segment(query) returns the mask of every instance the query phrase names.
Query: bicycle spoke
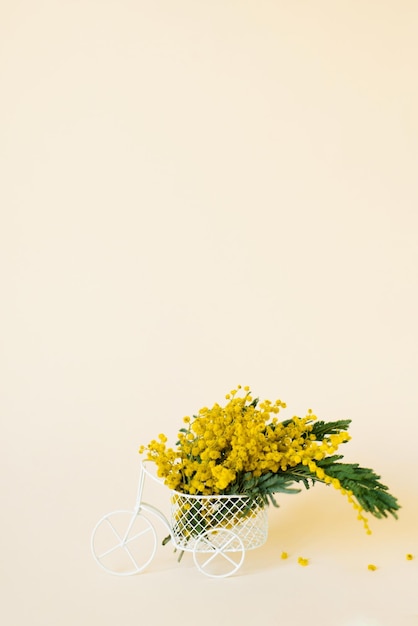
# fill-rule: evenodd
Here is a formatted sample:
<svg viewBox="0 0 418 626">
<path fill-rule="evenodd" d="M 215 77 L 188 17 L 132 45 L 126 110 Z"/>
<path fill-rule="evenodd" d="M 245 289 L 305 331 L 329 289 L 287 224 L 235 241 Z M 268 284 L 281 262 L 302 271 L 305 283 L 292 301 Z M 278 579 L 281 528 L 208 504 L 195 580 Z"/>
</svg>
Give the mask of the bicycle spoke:
<svg viewBox="0 0 418 626">
<path fill-rule="evenodd" d="M 229 555 L 225 553 L 221 550 L 219 553 L 220 555 L 228 561 L 235 567 L 237 566 L 237 561 L 236 561 L 228 556 Z"/>
<path fill-rule="evenodd" d="M 202 569 L 206 567 L 209 564 L 219 555 L 223 557 L 224 559 L 228 561 L 235 567 L 237 566 L 237 561 L 236 561 L 228 556 L 229 555 L 224 552 L 224 547 L 218 549 L 214 547 L 214 554 L 213 554 L 205 561 L 201 564 Z"/>
<path fill-rule="evenodd" d="M 125 544 L 123 547 L 123 548 L 126 552 L 134 565 L 137 571 L 138 570 L 140 569 L 138 564 L 133 556 Z"/>
<path fill-rule="evenodd" d="M 134 524 L 137 516 L 136 514 L 133 514 L 125 534 L 123 537 L 123 543 L 125 543 Z"/>
<path fill-rule="evenodd" d="M 234 541 L 235 537 L 232 536 L 228 541 L 219 548 L 220 551 L 225 550 L 225 549 L 228 545 Z"/>
<path fill-rule="evenodd" d="M 218 553 L 216 550 L 215 553 L 211 555 L 208 559 L 201 564 L 201 568 L 203 569 L 204 568 L 215 559 Z"/>
<path fill-rule="evenodd" d="M 123 547 L 122 544 L 118 544 L 113 547 L 109 549 L 103 553 L 97 556 L 98 559 L 101 559 L 109 554 L 122 547 Z"/>
<path fill-rule="evenodd" d="M 125 545 L 131 542 L 145 534 L 152 532 L 151 528 L 149 527 L 145 529 L 137 533 L 137 534 L 130 538 L 124 541 L 123 544 Z"/>
<path fill-rule="evenodd" d="M 121 543 L 122 545 L 123 541 L 123 540 L 118 533 L 108 518 L 106 520 L 107 522 L 110 526 L 113 532 L 117 538 Z"/>
</svg>

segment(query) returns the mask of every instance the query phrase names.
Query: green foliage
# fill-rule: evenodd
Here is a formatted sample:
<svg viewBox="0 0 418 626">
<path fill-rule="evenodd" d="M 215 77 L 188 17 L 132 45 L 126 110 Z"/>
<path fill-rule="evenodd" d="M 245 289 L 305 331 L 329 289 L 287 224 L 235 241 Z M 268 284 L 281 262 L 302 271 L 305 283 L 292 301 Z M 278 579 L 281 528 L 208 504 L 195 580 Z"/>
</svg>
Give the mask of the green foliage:
<svg viewBox="0 0 418 626">
<path fill-rule="evenodd" d="M 239 476 L 239 480 L 229 487 L 226 493 L 231 494 L 238 493 L 248 495 L 253 501 L 257 501 L 264 506 L 271 504 L 277 507 L 279 506 L 272 495 L 277 493 L 292 494 L 299 493 L 300 489 L 290 487 L 296 481 L 289 473 L 275 473 L 269 472 L 258 477 L 254 476 L 252 472 L 247 472 Z"/>
<path fill-rule="evenodd" d="M 311 433 L 315 436 L 317 441 L 322 441 L 326 437 L 333 434 L 337 434 L 343 431 L 347 431 L 352 420 L 346 419 L 345 420 L 331 421 L 332 422 L 317 421 L 312 424 L 312 429 Z"/>
<path fill-rule="evenodd" d="M 364 510 L 377 518 L 387 517 L 390 514 L 397 519 L 397 511 L 400 507 L 397 499 L 388 492 L 388 487 L 380 482 L 380 476 L 375 473 L 372 469 L 362 467 L 355 463 L 342 463 L 338 461 L 343 457 L 336 455 L 317 462 L 318 466 L 322 467 L 328 476 L 338 479 L 345 490 L 351 491 L 358 502 Z"/>
<path fill-rule="evenodd" d="M 322 468 L 328 476 L 339 480 L 342 488 L 347 491 L 351 491 L 356 500 L 363 509 L 377 518 L 388 517 L 388 513 L 396 518 L 400 506 L 396 498 L 388 492 L 388 487 L 380 482 L 380 477 L 372 470 L 355 463 L 341 463 L 342 455 L 334 455 L 317 462 L 317 466 Z M 302 483 L 307 490 L 317 482 L 325 482 L 312 473 L 307 465 L 301 464 L 284 472 L 279 472 L 275 474 L 270 472 L 259 477 L 255 477 L 249 472 L 244 475 L 239 484 L 235 483 L 231 489 L 240 489 L 239 493 L 244 493 L 252 499 L 260 499 L 263 505 L 273 504 L 277 508 L 278 504 L 273 495 L 277 493 L 292 494 L 300 492 L 300 490 L 291 486 L 295 483 Z"/>
</svg>

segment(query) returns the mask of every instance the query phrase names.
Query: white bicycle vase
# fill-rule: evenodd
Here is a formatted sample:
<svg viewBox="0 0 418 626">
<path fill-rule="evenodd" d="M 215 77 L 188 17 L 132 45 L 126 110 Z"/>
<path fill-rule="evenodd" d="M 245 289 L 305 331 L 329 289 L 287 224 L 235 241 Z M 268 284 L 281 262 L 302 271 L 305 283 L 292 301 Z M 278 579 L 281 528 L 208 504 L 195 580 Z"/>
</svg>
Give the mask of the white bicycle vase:
<svg viewBox="0 0 418 626">
<path fill-rule="evenodd" d="M 152 561 L 156 553 L 158 540 L 154 524 L 157 519 L 167 528 L 173 547 L 177 550 L 192 553 L 194 562 L 198 570 L 207 576 L 218 578 L 230 576 L 240 568 L 244 560 L 245 552 L 263 545 L 267 538 L 268 523 L 267 512 L 260 504 L 244 495 L 219 495 L 197 496 L 171 491 L 171 521 L 158 509 L 152 505 L 142 501 L 145 480 L 147 476 L 161 484 L 161 480 L 155 477 L 146 467 L 146 462 L 142 462 L 136 501 L 133 510 L 117 510 L 107 514 L 101 518 L 94 528 L 91 539 L 91 549 L 96 562 L 108 573 L 121 576 L 134 575 L 144 570 Z"/>
</svg>

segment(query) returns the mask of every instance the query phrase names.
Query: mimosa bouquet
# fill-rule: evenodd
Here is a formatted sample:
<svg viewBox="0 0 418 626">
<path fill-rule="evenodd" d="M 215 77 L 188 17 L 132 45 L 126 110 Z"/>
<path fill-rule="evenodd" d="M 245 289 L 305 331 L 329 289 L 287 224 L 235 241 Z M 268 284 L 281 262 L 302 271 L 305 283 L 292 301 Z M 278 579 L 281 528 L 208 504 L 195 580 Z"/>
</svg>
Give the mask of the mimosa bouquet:
<svg viewBox="0 0 418 626">
<path fill-rule="evenodd" d="M 317 483 L 330 485 L 344 495 L 355 510 L 367 533 L 371 533 L 366 515 L 370 514 L 377 518 L 387 517 L 389 513 L 396 518 L 399 505 L 375 472 L 356 463 L 344 463 L 338 448 L 350 440 L 348 430 L 351 420 L 347 419 L 326 422 L 318 419 L 310 409 L 305 416 L 278 421 L 278 413 L 287 406 L 280 400 L 272 401 L 253 398 L 249 388 L 239 386 L 226 395 L 226 405 L 214 404 L 212 408 L 205 407 L 192 417 L 184 417 L 175 447 L 167 447 L 167 437 L 163 434 L 139 450 L 141 454 L 146 453 L 146 458 L 156 463 L 158 476 L 164 479 L 165 484 L 176 493 L 191 496 L 247 496 L 248 504 L 242 514 L 250 514 L 254 507 L 278 506 L 275 494 L 294 494 L 300 492 L 299 484 L 308 489 Z M 196 510 L 191 516 L 189 504 L 180 509 L 179 516 L 189 511 L 190 520 L 196 521 Z M 201 521 L 208 518 L 201 515 Z"/>
</svg>

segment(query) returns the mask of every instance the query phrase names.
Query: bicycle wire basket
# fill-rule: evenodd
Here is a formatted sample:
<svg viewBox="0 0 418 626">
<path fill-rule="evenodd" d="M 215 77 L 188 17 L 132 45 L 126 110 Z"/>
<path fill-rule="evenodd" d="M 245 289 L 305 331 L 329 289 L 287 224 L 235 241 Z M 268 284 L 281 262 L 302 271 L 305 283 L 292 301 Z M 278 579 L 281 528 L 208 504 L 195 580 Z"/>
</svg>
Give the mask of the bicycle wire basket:
<svg viewBox="0 0 418 626">
<path fill-rule="evenodd" d="M 268 530 L 268 518 L 266 509 L 259 500 L 243 495 L 192 495 L 171 491 L 171 526 L 173 538 L 177 548 L 187 551 L 210 551 L 217 542 L 217 535 L 219 544 L 223 542 L 223 531 L 227 531 L 232 537 L 228 551 L 250 550 L 258 547 L 266 543 Z M 202 539 L 210 534 L 211 538 L 210 545 Z"/>
</svg>

